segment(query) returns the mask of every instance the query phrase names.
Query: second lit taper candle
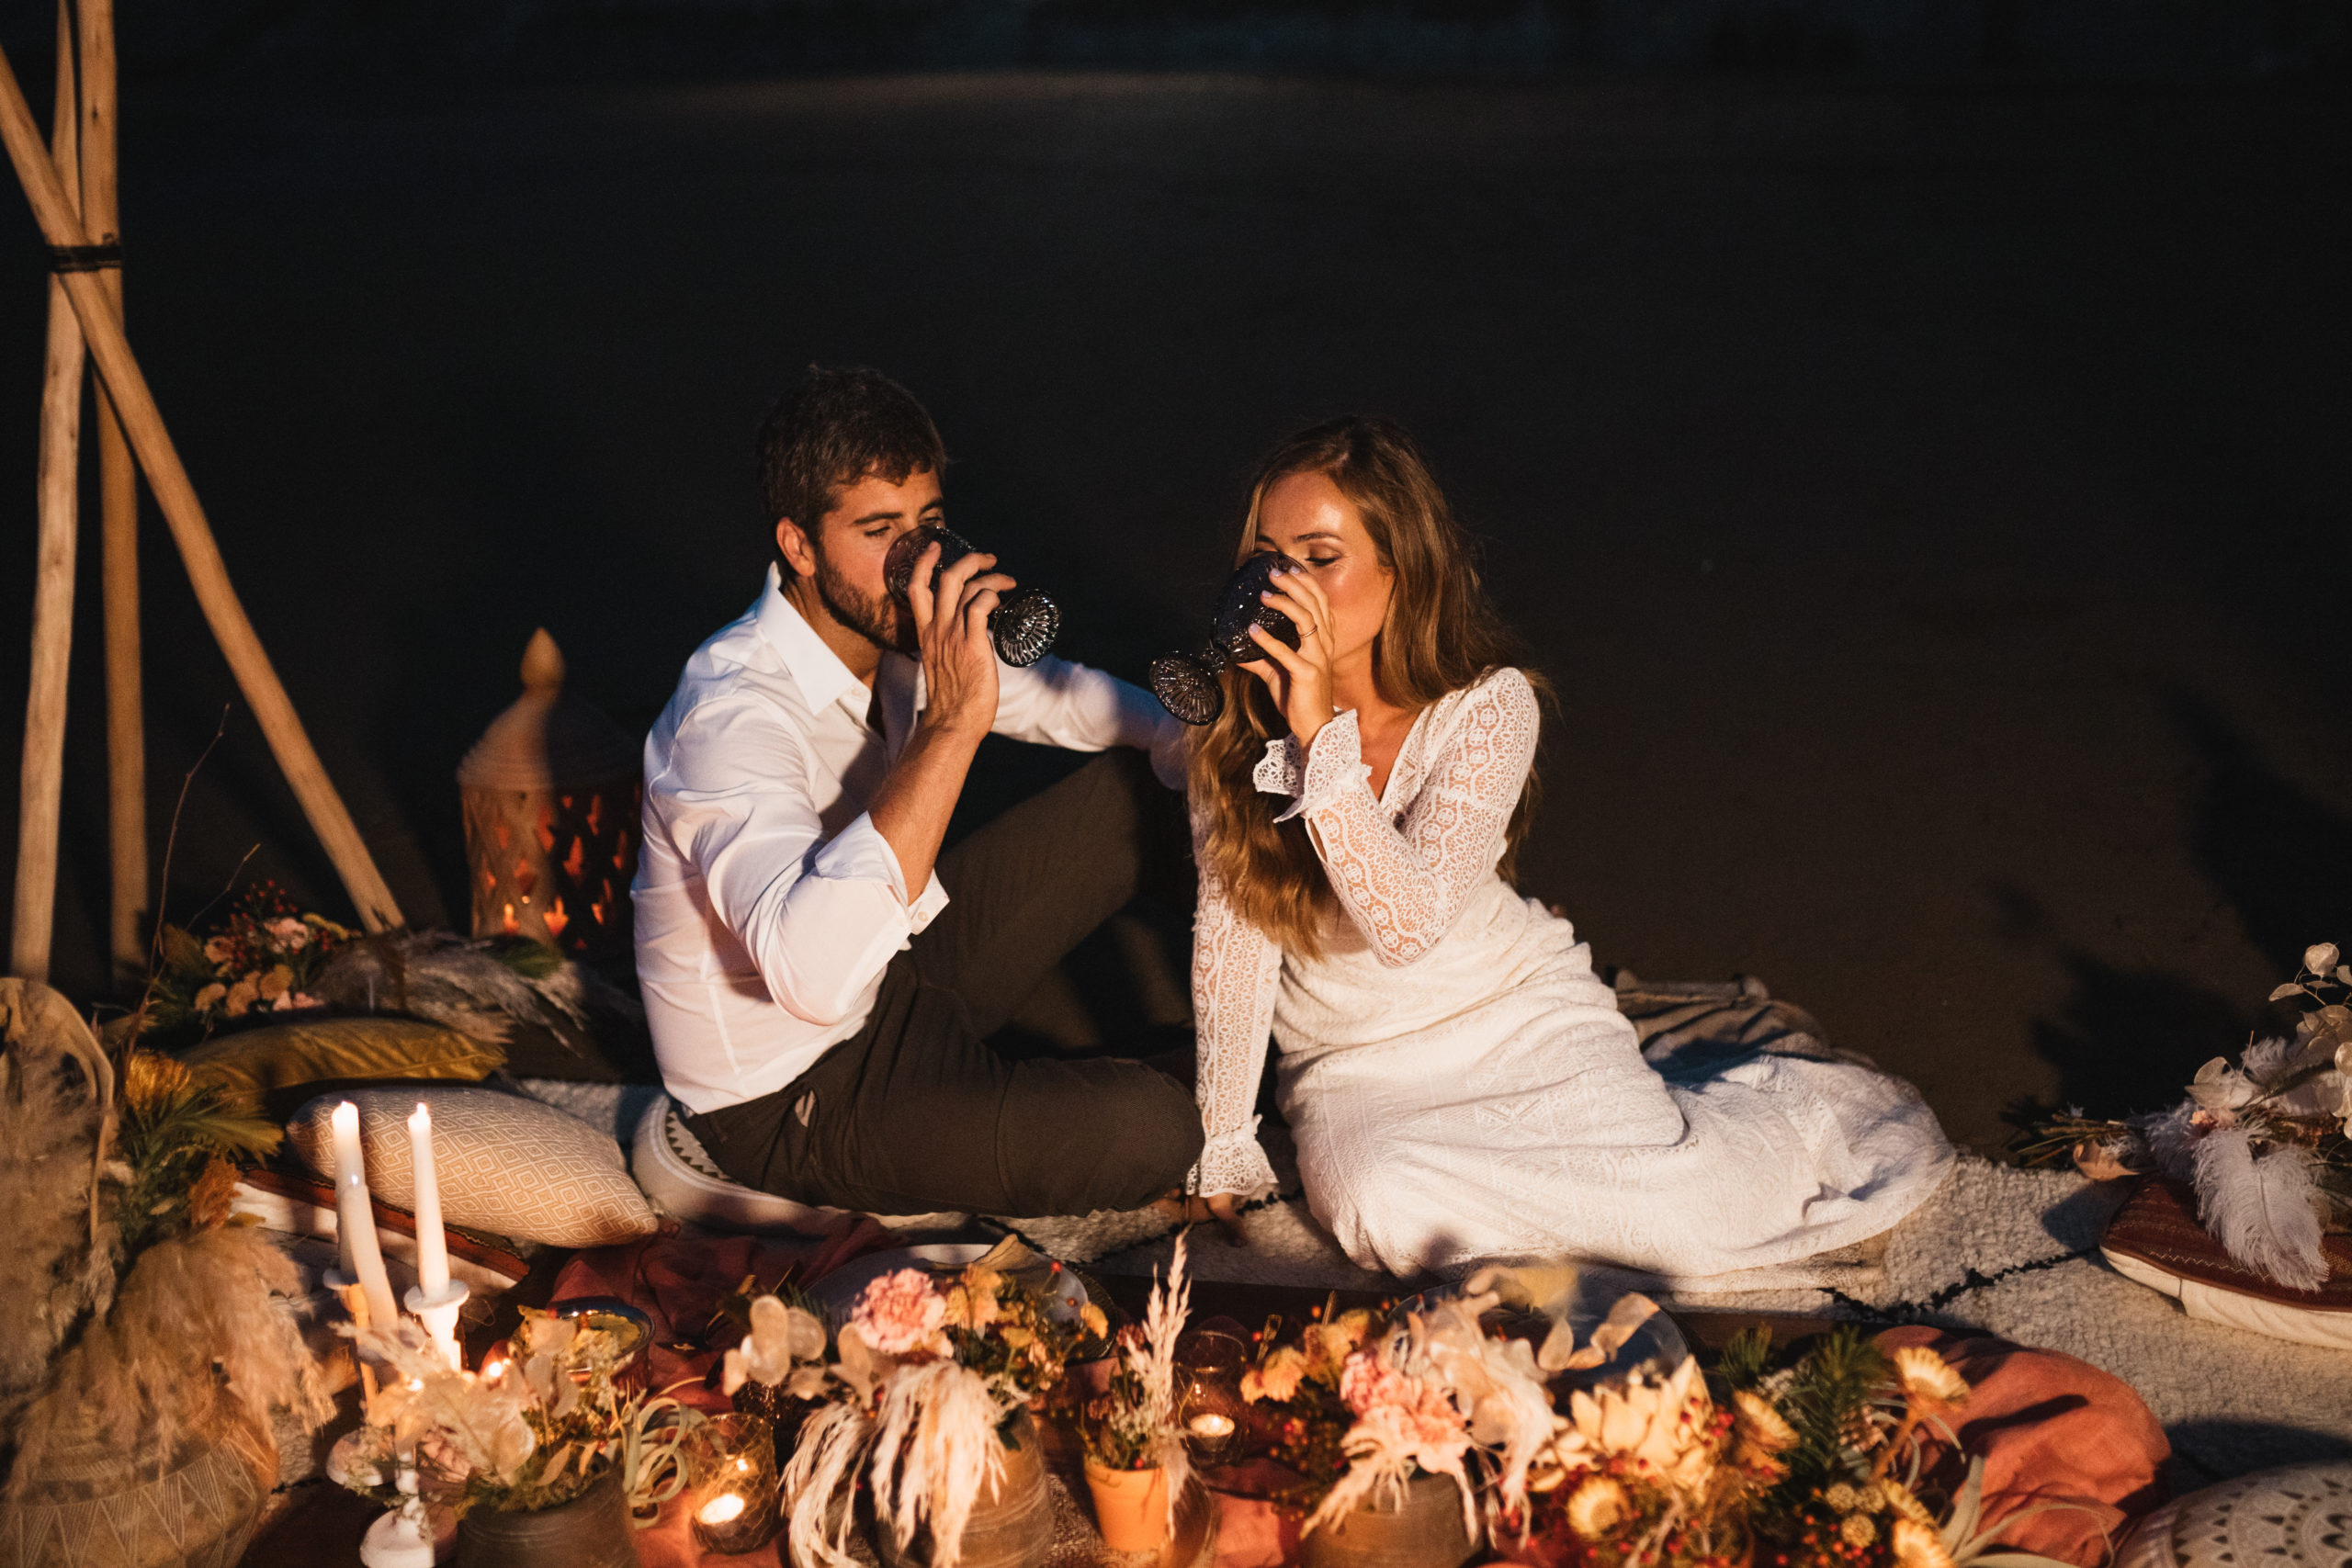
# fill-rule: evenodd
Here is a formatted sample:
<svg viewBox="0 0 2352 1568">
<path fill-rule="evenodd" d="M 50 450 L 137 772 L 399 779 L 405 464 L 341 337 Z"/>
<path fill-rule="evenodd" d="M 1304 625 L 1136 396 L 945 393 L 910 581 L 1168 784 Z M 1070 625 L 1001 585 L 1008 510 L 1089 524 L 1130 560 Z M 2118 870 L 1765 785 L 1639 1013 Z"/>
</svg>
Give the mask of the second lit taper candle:
<svg viewBox="0 0 2352 1568">
<path fill-rule="evenodd" d="M 421 1101 L 408 1121 L 412 1145 L 414 1181 L 414 1213 L 418 1248 L 419 1282 L 426 1296 L 437 1297 L 447 1289 L 449 1280 L 447 1253 L 435 1161 L 431 1116 L 427 1106 Z"/>
</svg>

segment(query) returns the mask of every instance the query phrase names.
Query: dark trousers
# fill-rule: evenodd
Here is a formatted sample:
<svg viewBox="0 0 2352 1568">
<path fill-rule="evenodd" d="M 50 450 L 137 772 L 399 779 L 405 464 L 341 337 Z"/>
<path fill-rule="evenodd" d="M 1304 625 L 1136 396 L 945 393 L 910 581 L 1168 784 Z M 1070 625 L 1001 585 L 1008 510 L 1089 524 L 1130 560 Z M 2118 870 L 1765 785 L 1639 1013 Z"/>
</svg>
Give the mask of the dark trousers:
<svg viewBox="0 0 2352 1568">
<path fill-rule="evenodd" d="M 780 1092 L 686 1120 L 708 1153 L 736 1180 L 798 1201 L 877 1213 L 915 1213 L 947 1209 L 1027 1217 L 1136 1208 L 1182 1185 L 1202 1145 L 1201 1122 L 1190 1093 L 1169 1077 L 1136 1061 L 1004 1058 L 987 1043 L 1051 968 L 1134 896 L 1180 802 L 1157 784 L 1140 754 L 1120 750 L 1098 759 L 970 835 L 937 862 L 950 905 L 888 964 L 866 1024 Z"/>
</svg>

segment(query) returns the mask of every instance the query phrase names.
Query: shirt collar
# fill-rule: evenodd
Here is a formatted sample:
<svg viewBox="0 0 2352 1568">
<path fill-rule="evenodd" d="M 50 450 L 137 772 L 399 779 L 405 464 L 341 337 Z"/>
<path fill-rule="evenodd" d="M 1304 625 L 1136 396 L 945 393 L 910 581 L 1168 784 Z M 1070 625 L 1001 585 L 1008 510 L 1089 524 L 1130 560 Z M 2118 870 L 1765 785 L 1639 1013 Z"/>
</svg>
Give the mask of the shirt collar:
<svg viewBox="0 0 2352 1568">
<path fill-rule="evenodd" d="M 813 712 L 824 708 L 863 683 L 827 645 L 782 592 L 779 567 L 772 561 L 768 566 L 764 588 L 754 612 L 757 626 L 767 643 L 776 651 Z"/>
</svg>

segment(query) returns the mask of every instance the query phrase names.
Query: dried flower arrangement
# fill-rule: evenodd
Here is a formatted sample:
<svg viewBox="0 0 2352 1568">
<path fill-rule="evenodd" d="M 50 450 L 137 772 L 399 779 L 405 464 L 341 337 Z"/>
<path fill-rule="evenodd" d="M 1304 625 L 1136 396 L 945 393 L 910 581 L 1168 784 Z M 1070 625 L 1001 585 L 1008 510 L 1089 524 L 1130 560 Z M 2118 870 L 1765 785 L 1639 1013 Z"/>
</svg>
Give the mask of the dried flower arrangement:
<svg viewBox="0 0 2352 1568">
<path fill-rule="evenodd" d="M 0 1062 L 0 1188 L 9 1194 L 14 1225 L 0 1288 L 0 1420 L 14 1446 L 5 1500 L 18 1506 L 40 1482 L 51 1444 L 96 1438 L 131 1465 L 139 1455 L 171 1450 L 187 1432 L 209 1430 L 227 1415 L 265 1433 L 274 1405 L 314 1425 L 331 1410 L 321 1372 L 281 1300 L 300 1292 L 295 1269 L 267 1235 L 232 1210 L 237 1159 L 268 1153 L 280 1138 L 275 1126 L 234 1114 L 173 1059 L 133 1049 L 118 1067 L 61 997 L 42 987 L 0 981 L 0 1028 L 8 1043 Z"/>
<path fill-rule="evenodd" d="M 1180 1233 L 1167 1275 L 1155 1282 L 1144 1322 L 1124 1327 L 1114 1340 L 1118 1359 L 1105 1392 L 1083 1405 L 1079 1428 L 1088 1458 L 1110 1470 L 1131 1471 L 1159 1466 L 1182 1470 L 1187 1461 L 1177 1417 L 1176 1351 L 1189 1312 L 1189 1281 L 1186 1278 L 1187 1239 Z"/>
<path fill-rule="evenodd" d="M 1565 1303 L 1575 1280 L 1574 1269 L 1524 1270 L 1487 1269 L 1471 1277 L 1463 1292 L 1406 1315 L 1385 1332 L 1372 1311 L 1318 1309 L 1304 1325 L 1271 1319 L 1257 1337 L 1259 1353 L 1241 1381 L 1241 1394 L 1252 1408 L 1255 1434 L 1269 1457 L 1301 1478 L 1279 1495 L 1326 1524 L 1369 1497 L 1392 1501 L 1413 1474 L 1452 1475 L 1465 1495 L 1488 1480 L 1516 1506 L 1537 1444 L 1550 1433 L 1551 1405 L 1544 1381 L 1557 1371 L 1600 1365 L 1657 1309 L 1644 1298 L 1628 1297 L 1581 1348 L 1566 1321 Z M 1556 1307 L 1539 1349 L 1524 1337 L 1491 1334 L 1481 1324 L 1498 1305 L 1532 1313 L 1544 1302 Z"/>
<path fill-rule="evenodd" d="M 1565 1313 L 1571 1270 L 1521 1271 L 1491 1267 L 1473 1276 L 1463 1291 L 1412 1311 L 1340 1356 L 1336 1391 L 1352 1419 L 1336 1445 L 1348 1464 L 1323 1494 L 1304 1526 L 1304 1534 L 1338 1525 L 1359 1507 L 1399 1508 L 1414 1476 L 1451 1477 L 1461 1497 L 1465 1535 L 1476 1539 L 1480 1493 L 1501 1513 L 1524 1519 L 1538 1461 L 1574 1441 L 1562 1436 L 1547 1382 L 1558 1371 L 1600 1366 L 1657 1309 L 1645 1297 L 1627 1297 L 1580 1348 Z M 1347 1314 L 1308 1337 L 1302 1361 L 1268 1356 L 1277 1393 L 1295 1364 L 1302 1391 L 1323 1382 L 1324 1365 L 1358 1332 Z M 1531 1309 L 1550 1319 L 1539 1347 L 1530 1335 L 1489 1330 L 1487 1320 L 1508 1303 L 1523 1315 Z M 1324 1453 L 1308 1420 L 1294 1450 L 1311 1460 Z"/>
<path fill-rule="evenodd" d="M 1348 1360 L 1372 1338 L 1375 1328 L 1374 1314 L 1360 1307 L 1340 1314 L 1326 1303 L 1304 1324 L 1292 1325 L 1279 1315 L 1269 1318 L 1254 1337 L 1258 1354 L 1241 1379 L 1240 1391 L 1268 1456 L 1302 1478 L 1297 1485 L 1280 1494 L 1283 1500 L 1295 1504 L 1318 1502 L 1338 1481 L 1350 1463 L 1342 1444 L 1356 1417 L 1340 1387 Z"/>
<path fill-rule="evenodd" d="M 1057 1317 L 1046 1300 L 1004 1273 L 974 1264 L 944 1285 L 922 1269 L 904 1269 L 871 1280 L 835 1338 L 835 1360 L 822 1365 L 823 1328 L 810 1314 L 778 1303 L 772 1311 L 753 1303 L 754 1334 L 727 1358 L 727 1376 L 784 1384 L 802 1397 L 828 1396 L 830 1402 L 807 1423 L 783 1478 L 793 1560 L 848 1568 L 851 1512 L 836 1502 L 864 1463 L 877 1515 L 903 1552 L 927 1527 L 939 1568 L 955 1568 L 973 1506 L 1000 1481 L 1019 1419 L 1059 1383 L 1070 1351 L 1083 1335 L 1102 1336 L 1108 1328 L 1100 1309 L 1087 1303 L 1074 1323 Z"/>
<path fill-rule="evenodd" d="M 437 930 L 361 936 L 315 913 L 300 912 L 274 884 L 264 881 L 248 889 L 225 920 L 205 938 L 169 924 L 159 929 L 154 972 L 129 1032 L 161 1048 L 182 1049 L 232 1025 L 244 1025 L 289 1010 L 363 1016 L 388 1010 L 436 1022 L 489 1045 L 507 1045 L 519 1025 L 546 1032 L 573 1052 L 592 1052 L 601 1037 L 631 1037 L 644 1027 L 638 1000 L 547 943 L 512 936 L 469 941 Z"/>
<path fill-rule="evenodd" d="M 2049 1558 L 1996 1548 L 2001 1533 L 2041 1508 L 2018 1510 L 1990 1528 L 1983 1527 L 1983 1463 L 1973 1461 L 1957 1494 L 1941 1497 L 1923 1482 L 1924 1437 L 1933 1431 L 1956 1446 L 1947 1417 L 1967 1400 L 1968 1385 L 1933 1349 L 1906 1347 L 1890 1357 L 1850 1325 L 1820 1338 L 1793 1364 L 1773 1369 L 1769 1333 L 1758 1329 L 1727 1348 L 1712 1382 L 1689 1358 L 1667 1375 L 1634 1372 L 1573 1395 L 1531 1469 L 1525 1506 L 1498 1506 L 1497 1537 L 1532 1560 L 1575 1557 L 1604 1568 L 1724 1568 L 1753 1560 L 1770 1568 L 2061 1568 Z"/>
<path fill-rule="evenodd" d="M 413 1463 L 420 1495 L 462 1517 L 472 1508 L 538 1512 L 575 1499 L 616 1468 L 633 1506 L 662 1502 L 684 1483 L 676 1454 L 682 1438 L 703 1418 L 668 1394 L 630 1396 L 619 1392 L 618 1377 L 637 1345 L 592 1317 L 569 1317 L 526 1307 L 505 1350 L 475 1371 L 455 1369 L 421 1323 L 405 1316 L 393 1325 L 352 1331 L 360 1348 L 390 1369 L 359 1427 L 338 1450 L 337 1476 L 349 1489 L 397 1509 L 406 1501 L 397 1477 Z"/>
<path fill-rule="evenodd" d="M 157 935 L 158 963 L 144 1001 L 141 1032 L 159 1043 L 183 1046 L 205 1036 L 224 1023 L 252 1014 L 317 1007 L 308 989 L 333 954 L 355 937 L 352 931 L 316 914 L 302 914 L 274 883 L 261 880 L 246 890 L 215 934 L 200 940 L 183 928 L 165 924 Z"/>
<path fill-rule="evenodd" d="M 2184 1100 L 2167 1111 L 2117 1121 L 2091 1120 L 2074 1111 L 2046 1121 L 2018 1152 L 2029 1164 L 2072 1159 L 2086 1174 L 2103 1180 L 2151 1170 L 2188 1184 L 2196 1192 L 2199 1223 L 2236 1262 L 2291 1289 L 2314 1290 L 2329 1277 L 2322 1241 L 2326 1227 L 2352 1218 L 2352 972 L 2334 942 L 2309 947 L 2297 976 L 2272 990 L 2271 1002 L 2296 1000 L 2301 1011 L 2292 1035 L 2249 1043 L 2236 1066 L 2218 1056 L 2199 1069 Z"/>
<path fill-rule="evenodd" d="M 1105 1392 L 1082 1406 L 1078 1428 L 1089 1463 L 1111 1472 L 1159 1471 L 1165 1506 L 1161 1536 L 1174 1533 L 1180 1499 L 1190 1474 L 1190 1455 L 1178 1417 L 1177 1350 L 1189 1314 L 1190 1283 L 1186 1277 L 1188 1238 L 1180 1232 L 1166 1277 L 1156 1280 L 1143 1322 L 1124 1326 L 1115 1341 L 1117 1359 Z"/>
</svg>

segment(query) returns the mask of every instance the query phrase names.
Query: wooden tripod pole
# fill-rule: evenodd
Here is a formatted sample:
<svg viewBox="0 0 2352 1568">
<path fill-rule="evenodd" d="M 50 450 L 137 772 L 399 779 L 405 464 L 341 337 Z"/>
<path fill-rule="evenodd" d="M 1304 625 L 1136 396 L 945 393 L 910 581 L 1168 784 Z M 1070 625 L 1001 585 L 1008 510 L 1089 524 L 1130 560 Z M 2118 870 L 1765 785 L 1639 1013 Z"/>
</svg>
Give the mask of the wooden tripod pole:
<svg viewBox="0 0 2352 1568">
<path fill-rule="evenodd" d="M 58 862 L 64 739 L 76 551 L 79 426 L 84 367 L 83 340 L 63 286 L 51 274 L 39 460 L 37 564 L 32 620 L 31 661 L 20 784 L 20 815 L 11 931 L 10 973 L 26 979 L 47 982 L 51 959 Z M 77 182 L 74 46 L 69 0 L 59 0 L 56 106 L 51 152 L 33 151 L 50 174 L 70 186 Z"/>
<path fill-rule="evenodd" d="M 235 593 L 203 511 L 125 337 L 107 288 L 93 271 L 67 270 L 59 274 L 141 468 L 176 544 L 201 609 L 284 774 L 368 931 L 380 931 L 405 923 L 396 903 L 319 759 Z M 0 50 L 0 132 L 45 239 L 53 249 L 86 247 L 86 238 L 46 152 L 11 64 Z"/>
<path fill-rule="evenodd" d="M 131 452 L 102 380 L 96 388 L 94 411 L 101 519 L 111 879 L 110 942 L 118 981 L 132 982 L 143 974 L 146 957 L 144 932 L 148 902 L 148 857 L 137 521 L 137 477 Z M 117 99 L 114 0 L 78 0 L 81 215 L 87 238 L 99 246 L 119 245 Z M 123 311 L 122 272 L 119 262 L 97 269 L 119 320 Z"/>
</svg>

